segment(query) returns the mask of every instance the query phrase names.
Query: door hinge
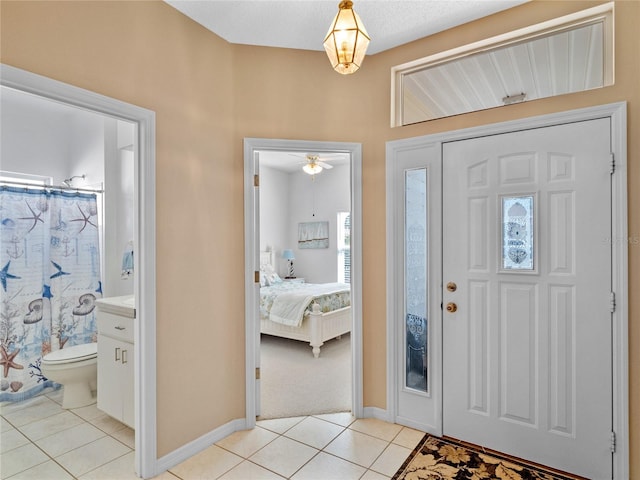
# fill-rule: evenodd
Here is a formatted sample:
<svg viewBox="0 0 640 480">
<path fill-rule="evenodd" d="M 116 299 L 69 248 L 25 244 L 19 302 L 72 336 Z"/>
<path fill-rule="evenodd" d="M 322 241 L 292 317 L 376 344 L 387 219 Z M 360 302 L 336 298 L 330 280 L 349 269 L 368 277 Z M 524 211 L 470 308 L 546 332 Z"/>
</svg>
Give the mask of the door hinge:
<svg viewBox="0 0 640 480">
<path fill-rule="evenodd" d="M 259 283 L 260 281 L 260 273 L 259 271 L 255 271 L 254 274 L 254 283 Z"/>
<path fill-rule="evenodd" d="M 261 367 L 256 367 L 255 370 L 255 379 L 258 380 L 260 379 L 260 373 L 261 375 L 260 368 Z"/>
<path fill-rule="evenodd" d="M 616 435 L 614 431 L 612 431 L 611 434 L 611 439 L 610 437 L 611 442 L 610 449 L 612 453 L 615 453 L 616 451 Z"/>
<path fill-rule="evenodd" d="M 254 176 L 254 187 L 259 187 L 259 176 L 260 175 L 256 174 Z"/>
<path fill-rule="evenodd" d="M 614 174 L 616 165 L 614 153 L 610 153 L 610 174 Z"/>
<path fill-rule="evenodd" d="M 615 312 L 616 308 L 616 301 L 615 292 L 610 292 L 610 312 L 613 313 Z"/>
</svg>

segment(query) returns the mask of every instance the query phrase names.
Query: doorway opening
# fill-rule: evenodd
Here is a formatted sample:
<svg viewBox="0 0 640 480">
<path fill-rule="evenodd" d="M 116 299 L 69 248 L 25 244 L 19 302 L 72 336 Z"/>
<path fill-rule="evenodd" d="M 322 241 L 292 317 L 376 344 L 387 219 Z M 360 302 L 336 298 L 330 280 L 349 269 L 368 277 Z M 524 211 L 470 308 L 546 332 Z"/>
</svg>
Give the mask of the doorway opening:
<svg viewBox="0 0 640 480">
<path fill-rule="evenodd" d="M 134 363 L 135 453 L 135 471 L 141 477 L 153 477 L 157 471 L 156 445 L 155 350 L 155 114 L 148 110 L 6 65 L 1 65 L 0 85 L 2 89 L 9 89 L 17 93 L 48 101 L 60 107 L 82 110 L 102 117 L 108 123 L 115 121 L 111 126 L 117 131 L 117 122 L 131 126 L 134 130 L 130 143 L 123 145 L 121 161 L 132 165 L 133 179 L 132 234 L 133 248 L 136 253 L 133 264 L 134 277 L 132 281 L 137 322 L 134 324 L 136 347 L 129 361 Z M 85 173 L 73 173 L 59 180 L 67 187 Z"/>
<path fill-rule="evenodd" d="M 346 411 L 356 415 L 361 406 L 360 339 L 360 256 L 360 147 L 356 144 L 256 139 L 245 139 L 245 200 L 247 327 L 247 365 L 253 366 L 247 375 L 247 421 L 250 427 L 256 420 Z"/>
<path fill-rule="evenodd" d="M 351 411 L 351 359 L 350 336 L 352 321 L 350 313 L 350 255 L 345 255 L 350 238 L 350 229 L 345 231 L 345 225 L 349 225 L 351 197 L 349 153 L 327 152 L 318 153 L 264 150 L 258 151 L 259 167 L 261 282 L 260 387 L 259 420 Z M 323 328 L 322 339 L 313 339 L 313 331 L 304 331 L 312 305 L 295 307 L 306 309 L 297 320 L 298 325 L 283 326 L 276 312 L 286 295 L 307 302 L 312 293 L 324 312 L 341 309 L 340 319 L 334 315 L 322 315 L 321 326 L 334 321 L 337 329 L 330 333 Z"/>
</svg>

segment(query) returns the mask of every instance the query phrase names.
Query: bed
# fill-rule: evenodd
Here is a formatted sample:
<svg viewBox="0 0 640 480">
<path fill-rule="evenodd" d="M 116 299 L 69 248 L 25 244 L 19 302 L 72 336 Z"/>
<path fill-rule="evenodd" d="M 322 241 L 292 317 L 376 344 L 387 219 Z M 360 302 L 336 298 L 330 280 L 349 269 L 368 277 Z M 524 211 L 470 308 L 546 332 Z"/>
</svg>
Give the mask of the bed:
<svg viewBox="0 0 640 480">
<path fill-rule="evenodd" d="M 273 251 L 262 251 L 260 255 L 260 311 L 261 333 L 291 339 L 308 342 L 312 348 L 312 352 L 315 358 L 319 357 L 321 348 L 324 342 L 350 332 L 352 323 L 351 315 L 350 288 L 348 284 L 333 283 L 329 284 L 310 284 L 298 279 L 282 279 L 275 273 Z"/>
</svg>

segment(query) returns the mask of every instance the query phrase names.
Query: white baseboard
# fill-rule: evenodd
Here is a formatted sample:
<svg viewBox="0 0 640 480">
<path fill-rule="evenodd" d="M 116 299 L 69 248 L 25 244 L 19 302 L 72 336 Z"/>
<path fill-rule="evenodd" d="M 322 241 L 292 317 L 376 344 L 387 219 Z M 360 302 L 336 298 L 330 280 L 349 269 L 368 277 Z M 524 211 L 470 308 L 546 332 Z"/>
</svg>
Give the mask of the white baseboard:
<svg viewBox="0 0 640 480">
<path fill-rule="evenodd" d="M 393 423 L 393 419 L 387 410 L 376 407 L 363 407 L 363 418 L 373 418 L 387 422 Z"/>
<path fill-rule="evenodd" d="M 206 449 L 218 441 L 237 431 L 246 430 L 246 420 L 243 418 L 231 421 L 202 436 L 164 456 L 157 461 L 157 475 L 164 472 Z"/>
</svg>

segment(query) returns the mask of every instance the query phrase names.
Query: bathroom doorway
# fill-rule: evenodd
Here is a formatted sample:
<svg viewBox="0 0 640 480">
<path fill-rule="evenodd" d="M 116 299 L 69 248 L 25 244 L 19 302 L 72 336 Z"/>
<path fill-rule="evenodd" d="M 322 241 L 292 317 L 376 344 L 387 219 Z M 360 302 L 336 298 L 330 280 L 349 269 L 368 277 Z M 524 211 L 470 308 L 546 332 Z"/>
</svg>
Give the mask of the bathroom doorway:
<svg viewBox="0 0 640 480">
<path fill-rule="evenodd" d="M 131 283 L 126 287 L 136 296 L 135 305 L 138 320 L 135 324 L 136 345 L 135 354 L 135 472 L 142 477 L 152 476 L 156 469 L 155 369 L 155 150 L 154 146 L 155 116 L 153 112 L 12 67 L 1 64 L 0 85 L 3 103 L 7 98 L 29 100 L 33 107 L 38 103 L 51 111 L 66 111 L 69 116 L 63 121 L 72 123 L 73 112 L 92 115 L 95 123 L 102 125 L 103 153 L 116 159 L 121 165 L 131 167 L 128 174 L 125 169 L 107 173 L 91 159 L 96 157 L 87 153 L 87 145 L 80 148 L 77 156 L 79 160 L 73 171 L 58 178 L 59 173 L 48 174 L 56 182 L 82 189 L 81 180 L 89 180 L 88 187 L 103 184 L 105 191 L 119 178 L 119 183 L 128 185 L 128 191 L 115 196 L 115 201 L 127 197 L 132 203 L 128 210 L 122 206 L 128 202 L 120 202 L 120 207 L 111 208 L 114 218 L 131 216 L 132 228 L 128 233 L 125 228 L 120 233 L 127 237 L 127 248 L 130 240 L 135 252 L 134 277 L 119 281 Z M 114 278 L 122 275 L 121 264 L 123 249 L 117 247 L 119 236 L 106 230 L 103 244 L 106 261 L 102 264 L 103 278 L 112 277 L 103 288 L 115 296 L 124 291 L 122 284 L 118 285 Z M 22 130 L 25 150 L 33 147 L 33 141 L 38 142 L 43 138 L 28 140 L 29 127 Z M 51 142 L 56 142 L 55 122 L 49 132 Z M 3 127 L 11 123 L 3 108 Z M 129 142 L 117 144 L 118 133 Z M 110 135 L 117 143 L 103 142 Z M 3 170 L 7 164 L 4 158 L 5 141 L 3 141 Z M 117 246 L 109 253 L 108 248 L 111 243 Z M 86 125 L 81 123 L 76 134 Z M 18 108 L 21 115 L 27 110 Z M 108 229 L 109 218 L 105 218 Z"/>
</svg>

